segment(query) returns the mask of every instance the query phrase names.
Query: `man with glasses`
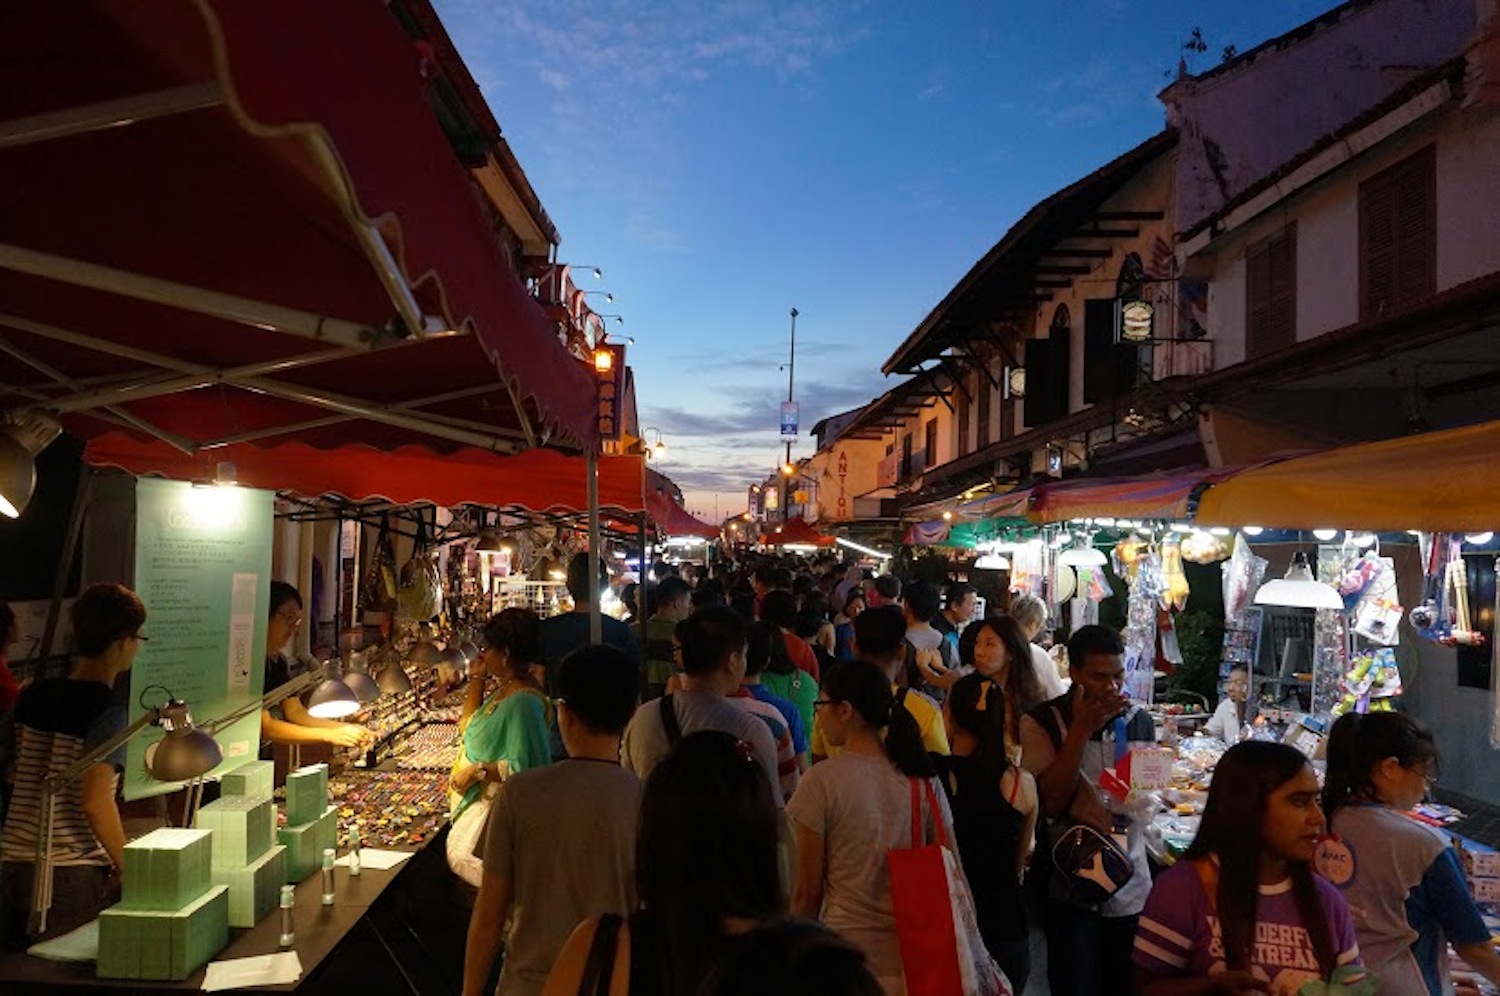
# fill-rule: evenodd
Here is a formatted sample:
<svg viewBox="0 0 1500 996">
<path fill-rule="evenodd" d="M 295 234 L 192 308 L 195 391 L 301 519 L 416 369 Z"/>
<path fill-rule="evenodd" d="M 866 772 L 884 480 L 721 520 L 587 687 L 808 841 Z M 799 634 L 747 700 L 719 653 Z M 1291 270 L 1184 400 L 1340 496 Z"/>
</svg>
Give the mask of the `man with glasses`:
<svg viewBox="0 0 1500 996">
<path fill-rule="evenodd" d="M 311 716 L 302 697 L 293 696 L 270 708 L 262 710 L 262 739 L 272 744 L 325 744 L 335 747 L 353 747 L 372 735 L 365 727 Z M 303 603 L 300 594 L 292 584 L 274 580 L 271 584 L 263 692 L 268 693 L 299 676 L 302 670 L 291 661 L 283 651 L 303 623 Z"/>
</svg>

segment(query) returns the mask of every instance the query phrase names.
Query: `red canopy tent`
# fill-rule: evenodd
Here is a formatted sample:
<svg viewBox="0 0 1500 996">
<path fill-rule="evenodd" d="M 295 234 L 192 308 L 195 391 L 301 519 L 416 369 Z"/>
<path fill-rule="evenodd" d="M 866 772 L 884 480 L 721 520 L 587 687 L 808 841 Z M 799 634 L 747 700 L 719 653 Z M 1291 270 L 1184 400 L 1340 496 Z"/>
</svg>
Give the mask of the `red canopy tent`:
<svg viewBox="0 0 1500 996">
<path fill-rule="evenodd" d="M 425 0 L 379 3 L 366 0 L 195 0 L 74 4 L 21 0 L 0 10 L 0 185 L 13 193 L 0 208 L 0 350 L 9 355 L 0 384 L 0 413 L 36 409 L 59 413 L 67 429 L 86 438 L 123 427 L 188 451 L 289 438 L 322 450 L 356 442 L 388 450 L 416 442 L 442 452 L 468 447 L 505 452 L 547 442 L 577 449 L 595 444 L 595 378 L 545 320 L 509 261 L 518 250 L 472 172 L 501 142 L 492 121 L 456 120 L 452 92 L 472 104 L 478 94 L 467 74 L 444 75 L 456 60 L 444 36 L 424 38 L 403 11 L 431 14 Z"/>
<path fill-rule="evenodd" d="M 124 432 L 111 432 L 88 441 L 84 459 L 92 465 L 118 467 L 138 475 L 157 474 L 180 480 L 213 480 L 218 460 L 233 461 L 238 483 L 311 497 L 333 494 L 358 502 L 380 497 L 396 504 L 487 505 L 510 511 L 562 515 L 581 513 L 588 508 L 582 459 L 541 448 L 504 456 L 468 447 L 440 457 L 424 447 L 407 445 L 383 453 L 356 443 L 329 452 L 298 442 L 266 447 L 242 444 L 188 456 L 156 440 L 143 440 Z M 616 516 L 642 513 L 643 461 L 639 456 L 600 456 L 599 461 L 599 507 Z"/>
<path fill-rule="evenodd" d="M 801 516 L 791 519 L 771 532 L 763 535 L 763 541 L 768 545 L 776 546 L 797 545 L 826 546 L 831 545 L 835 542 L 834 538 L 820 533 Z"/>
<path fill-rule="evenodd" d="M 712 540 L 720 537 L 720 529 L 693 516 L 665 494 L 653 493 L 647 497 L 646 503 L 648 515 L 661 531 L 670 536 L 694 536 Z"/>
</svg>

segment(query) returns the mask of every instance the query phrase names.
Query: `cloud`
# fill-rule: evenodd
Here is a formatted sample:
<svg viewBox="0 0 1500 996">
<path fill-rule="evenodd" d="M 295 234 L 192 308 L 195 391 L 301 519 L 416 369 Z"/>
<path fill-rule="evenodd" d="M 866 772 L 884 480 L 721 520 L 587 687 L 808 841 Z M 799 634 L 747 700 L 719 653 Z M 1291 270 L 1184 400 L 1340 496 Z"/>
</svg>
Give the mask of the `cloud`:
<svg viewBox="0 0 1500 996">
<path fill-rule="evenodd" d="M 861 3 L 840 8 L 814 0 L 721 0 L 707 5 L 696 0 L 664 0 L 646 5 L 627 0 L 554 0 L 543 7 L 514 0 L 437 0 L 438 10 L 453 31 L 469 67 L 486 90 L 503 124 L 505 94 L 531 92 L 530 79 L 542 82 L 546 127 L 530 138 L 539 148 L 521 150 L 526 161 L 539 153 L 556 183 L 609 195 L 626 209 L 627 235 L 641 247 L 678 253 L 685 248 L 671 219 L 673 174 L 689 165 L 681 151 L 688 146 L 676 130 L 679 109 L 710 79 L 730 72 L 751 73 L 794 84 L 813 78 L 823 60 L 838 57 L 869 34 L 855 25 Z"/>
<path fill-rule="evenodd" d="M 945 86 L 940 83 L 930 86 L 919 92 L 916 97 L 918 102 L 927 102 L 943 94 L 945 90 Z"/>
</svg>

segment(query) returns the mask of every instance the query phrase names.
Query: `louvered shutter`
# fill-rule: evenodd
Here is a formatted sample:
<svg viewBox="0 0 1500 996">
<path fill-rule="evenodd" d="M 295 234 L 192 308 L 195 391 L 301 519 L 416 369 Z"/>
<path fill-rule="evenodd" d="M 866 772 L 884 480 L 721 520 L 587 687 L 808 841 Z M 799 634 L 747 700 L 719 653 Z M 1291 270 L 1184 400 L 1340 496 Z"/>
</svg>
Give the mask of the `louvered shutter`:
<svg viewBox="0 0 1500 996">
<path fill-rule="evenodd" d="M 1359 226 L 1361 319 L 1367 321 L 1381 318 L 1423 300 L 1435 292 L 1435 157 L 1432 145 L 1361 184 L 1359 195 Z"/>
</svg>

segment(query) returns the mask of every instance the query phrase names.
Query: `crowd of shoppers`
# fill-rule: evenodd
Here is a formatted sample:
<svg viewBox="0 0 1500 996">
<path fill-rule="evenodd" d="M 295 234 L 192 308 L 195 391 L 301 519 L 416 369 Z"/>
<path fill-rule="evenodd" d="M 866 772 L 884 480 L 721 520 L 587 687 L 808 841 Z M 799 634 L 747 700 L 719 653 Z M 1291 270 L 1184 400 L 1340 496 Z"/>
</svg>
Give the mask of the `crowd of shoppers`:
<svg viewBox="0 0 1500 996">
<path fill-rule="evenodd" d="M 1315 980 L 1415 994 L 1449 992 L 1448 945 L 1491 982 L 1500 982 L 1500 965 L 1447 838 L 1400 815 L 1422 798 L 1440 763 L 1431 733 L 1404 714 L 1345 716 L 1333 728 L 1322 787 L 1304 755 L 1288 746 L 1247 739 L 1220 760 L 1198 834 L 1182 860 L 1152 880 L 1138 803 L 1100 788 L 1124 754 L 1157 740 L 1152 717 L 1123 694 L 1124 650 L 1118 632 L 1089 624 L 1066 639 L 1066 679 L 1036 642 L 1047 621 L 1043 604 L 1020 595 L 1001 613 L 980 614 L 972 586 L 868 577 L 858 566 L 767 561 L 706 570 L 690 580 L 662 569 L 636 594 L 647 616 L 643 643 L 613 626 L 599 645 L 588 643 L 585 613 L 603 585 L 580 556 L 568 566 L 577 611 L 543 622 L 526 609 L 509 609 L 490 620 L 462 711 L 463 746 L 450 774 L 454 871 L 477 886 L 463 969 L 464 994 L 558 994 L 906 993 L 906 973 L 887 857 L 913 835 L 944 842 L 974 910 L 978 936 L 1018 994 L 1038 975 L 1054 994 L 1294 993 Z M 0 691 L 13 698 L 1 882 L 6 939 L 21 938 L 41 779 L 124 725 L 109 688 L 145 641 L 146 608 L 128 588 L 98 584 L 73 607 L 75 661 L 69 677 Z M 123 833 L 115 800 L 121 758 L 109 756 L 57 799 L 53 934 L 89 920 L 118 890 Z M 1082 896 L 1060 839 L 1094 836 L 1120 855 L 1107 895 Z M 361 728 L 312 720 L 292 697 L 264 723 L 267 736 L 289 742 L 359 742 Z M 267 687 L 290 679 L 293 664 L 279 653 L 301 623 L 301 596 L 286 585 L 272 588 Z M 1039 926 L 1047 937 L 1047 962 L 1033 966 L 1028 932 Z M 913 785 L 933 790 L 913 820 Z M 5 609 L 0 627 L 9 643 L 14 619 Z"/>
</svg>

